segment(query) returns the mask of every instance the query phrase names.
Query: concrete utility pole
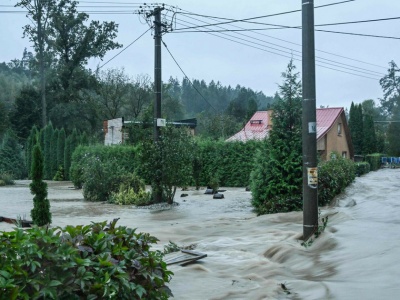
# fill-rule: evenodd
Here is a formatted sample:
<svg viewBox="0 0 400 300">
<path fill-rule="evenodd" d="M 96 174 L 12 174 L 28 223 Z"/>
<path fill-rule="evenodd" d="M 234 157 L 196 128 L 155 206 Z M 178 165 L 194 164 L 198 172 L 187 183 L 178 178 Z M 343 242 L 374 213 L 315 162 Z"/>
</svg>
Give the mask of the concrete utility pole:
<svg viewBox="0 0 400 300">
<path fill-rule="evenodd" d="M 154 90 L 155 94 L 154 107 L 154 142 L 157 143 L 160 138 L 160 128 L 157 123 L 157 119 L 161 119 L 161 105 L 162 91 L 161 54 L 162 27 L 161 16 L 161 11 L 165 8 L 156 7 L 150 15 L 154 16 L 154 30 L 155 51 L 154 70 Z M 162 201 L 162 197 L 161 176 L 162 176 L 161 165 L 158 164 L 158 169 L 155 175 L 155 188 L 153 192 L 154 197 L 154 201 L 157 203 Z M 157 162 L 159 164 L 162 162 Z"/>
<path fill-rule="evenodd" d="M 302 142 L 303 164 L 303 237 L 305 241 L 311 236 L 318 227 L 318 197 L 317 192 L 318 182 L 317 159 L 316 132 L 316 106 L 315 71 L 315 54 L 314 31 L 314 0 L 302 0 L 302 83 L 303 87 L 302 116 Z"/>
</svg>

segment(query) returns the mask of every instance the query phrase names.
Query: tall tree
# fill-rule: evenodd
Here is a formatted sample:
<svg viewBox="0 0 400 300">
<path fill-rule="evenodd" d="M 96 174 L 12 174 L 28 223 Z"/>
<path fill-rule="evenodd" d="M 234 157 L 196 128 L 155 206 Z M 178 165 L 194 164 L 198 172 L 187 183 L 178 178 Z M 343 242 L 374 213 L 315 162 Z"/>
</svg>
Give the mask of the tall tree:
<svg viewBox="0 0 400 300">
<path fill-rule="evenodd" d="M 141 74 L 136 76 L 135 80 L 129 85 L 127 98 L 126 109 L 127 115 L 133 119 L 137 119 L 144 109 L 151 101 L 153 92 L 152 93 L 151 80 L 148 75 Z"/>
<path fill-rule="evenodd" d="M 16 6 L 22 7 L 28 10 L 27 16 L 34 24 L 29 24 L 24 27 L 24 37 L 28 37 L 33 44 L 33 46 L 37 54 L 37 59 L 39 66 L 42 113 L 42 127 L 44 128 L 47 123 L 47 112 L 46 89 L 46 76 L 45 72 L 49 62 L 51 53 L 50 48 L 51 43 L 48 39 L 51 34 L 51 30 L 49 27 L 49 21 L 51 8 L 55 4 L 55 0 L 20 0 Z"/>
<path fill-rule="evenodd" d="M 371 154 L 376 152 L 377 150 L 377 141 L 374 123 L 373 117 L 369 114 L 365 114 L 367 115 L 364 115 L 363 126 L 363 154 Z"/>
<path fill-rule="evenodd" d="M 271 213 L 301 209 L 302 169 L 301 117 L 302 112 L 301 93 L 301 85 L 292 60 L 291 60 L 287 67 L 286 72 L 282 73 L 283 84 L 279 86 L 279 91 L 280 99 L 274 104 L 272 118 L 273 126 L 269 138 L 265 142 L 264 149 L 257 154 L 255 162 L 255 167 L 251 175 L 251 179 L 252 203 L 256 210 L 260 214 Z"/>
<path fill-rule="evenodd" d="M 386 113 L 390 116 L 395 108 L 400 108 L 400 70 L 394 61 L 391 61 L 389 64 L 388 74 L 386 75 L 380 80 L 380 84 L 384 93 L 383 99 L 381 99 L 381 103 L 382 107 Z"/>
<path fill-rule="evenodd" d="M 363 120 L 362 105 L 360 104 L 354 104 L 353 101 L 350 108 L 349 117 L 349 127 L 352 140 L 354 148 L 354 153 L 358 155 L 364 154 L 363 153 Z"/>
<path fill-rule="evenodd" d="M 17 137 L 13 131 L 9 129 L 5 134 L 1 144 L 0 145 L 0 173 L 4 172 L 9 174 L 15 179 L 23 179 L 26 175 L 26 170 L 24 162 L 23 152 L 21 146 L 19 145 Z"/>
</svg>

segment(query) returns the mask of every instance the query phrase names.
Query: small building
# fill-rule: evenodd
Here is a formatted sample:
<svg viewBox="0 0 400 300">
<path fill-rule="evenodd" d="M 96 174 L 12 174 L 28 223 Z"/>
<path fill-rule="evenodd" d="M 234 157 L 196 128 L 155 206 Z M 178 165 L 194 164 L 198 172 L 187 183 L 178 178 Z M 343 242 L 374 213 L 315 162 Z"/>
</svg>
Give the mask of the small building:
<svg viewBox="0 0 400 300">
<path fill-rule="evenodd" d="M 321 108 L 316 110 L 317 126 L 317 151 L 322 160 L 327 160 L 332 152 L 336 152 L 343 157 L 354 159 L 354 153 L 351 138 L 344 110 L 343 108 Z M 266 111 L 257 111 L 247 123 L 243 129 L 225 141 L 240 141 L 245 142 L 248 140 L 261 140 L 267 138 L 272 126 L 272 110 Z"/>
</svg>

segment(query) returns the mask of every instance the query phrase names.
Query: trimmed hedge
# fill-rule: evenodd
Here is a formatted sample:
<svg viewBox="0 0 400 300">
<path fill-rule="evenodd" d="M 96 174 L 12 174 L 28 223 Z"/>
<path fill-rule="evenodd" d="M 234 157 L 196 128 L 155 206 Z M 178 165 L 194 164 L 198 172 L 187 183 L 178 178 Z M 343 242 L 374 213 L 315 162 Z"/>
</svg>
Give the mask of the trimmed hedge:
<svg viewBox="0 0 400 300">
<path fill-rule="evenodd" d="M 345 159 L 339 157 L 339 158 L 319 163 L 318 173 L 318 199 L 319 205 L 326 205 L 330 203 L 334 198 L 336 196 L 343 192 L 347 186 L 353 182 L 355 178 L 355 163 L 351 160 Z"/>
<path fill-rule="evenodd" d="M 168 299 L 172 294 L 166 285 L 170 280 L 173 273 L 168 271 L 161 252 L 149 250 L 159 240 L 147 233 L 137 233 L 132 229 L 116 225 L 118 218 L 109 224 L 105 222 L 82 226 L 68 226 L 64 228 L 35 228 L 24 230 L 17 228 L 10 232 L 0 232 L 0 299 Z"/>
<path fill-rule="evenodd" d="M 370 164 L 367 162 L 357 162 L 359 163 L 355 163 L 355 172 L 356 176 L 361 176 L 370 172 Z"/>
<path fill-rule="evenodd" d="M 219 186 L 240 187 L 249 186 L 250 174 L 254 166 L 254 158 L 256 153 L 262 146 L 262 141 L 249 141 L 245 143 L 241 142 L 232 142 L 205 140 L 197 140 L 194 167 L 194 175 L 197 186 L 205 186 L 209 185 L 211 180 L 217 179 L 219 183 Z"/>
<path fill-rule="evenodd" d="M 373 153 L 375 154 L 370 154 L 365 156 L 365 160 L 370 164 L 370 169 L 371 171 L 375 171 L 379 169 L 381 166 L 381 159 L 383 156 L 382 154 L 378 153 Z"/>
<path fill-rule="evenodd" d="M 75 187 L 80 188 L 82 187 L 84 182 L 83 178 L 85 166 L 87 166 L 90 159 L 95 158 L 102 162 L 113 161 L 119 168 L 123 168 L 126 172 L 124 173 L 134 173 L 137 167 L 137 147 L 122 145 L 111 146 L 98 145 L 94 146 L 78 146 L 72 154 L 72 161 L 70 171 L 71 175 L 71 179 Z"/>
</svg>

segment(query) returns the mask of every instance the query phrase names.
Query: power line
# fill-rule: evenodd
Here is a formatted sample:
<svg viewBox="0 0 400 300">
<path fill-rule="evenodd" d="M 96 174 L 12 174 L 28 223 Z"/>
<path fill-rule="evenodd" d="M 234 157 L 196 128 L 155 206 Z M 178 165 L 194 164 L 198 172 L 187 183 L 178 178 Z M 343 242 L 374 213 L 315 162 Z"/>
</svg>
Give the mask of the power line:
<svg viewBox="0 0 400 300">
<path fill-rule="evenodd" d="M 374 22 L 387 21 L 392 20 L 396 20 L 400 19 L 400 17 L 392 17 L 390 18 L 372 19 L 367 20 L 355 21 L 343 22 L 335 23 L 331 23 L 315 25 L 316 26 L 320 26 L 318 27 L 325 26 L 341 25 L 354 24 L 365 23 Z"/>
<path fill-rule="evenodd" d="M 213 110 L 217 112 L 217 111 L 209 102 L 200 92 L 194 85 L 190 79 L 183 70 L 172 54 L 167 46 L 163 40 L 162 42 L 163 44 L 166 49 L 176 64 L 187 79 L 189 81 L 192 86 L 201 97 Z"/>
<path fill-rule="evenodd" d="M 149 31 L 153 28 L 151 27 L 148 29 L 142 34 L 127 46 L 119 52 L 106 62 L 104 64 L 97 68 L 97 70 L 101 69 L 103 67 L 118 56 L 133 44 L 143 36 Z"/>
<path fill-rule="evenodd" d="M 284 12 L 266 15 L 256 17 L 241 19 L 232 19 L 215 17 L 202 15 L 198 15 L 200 16 L 213 18 L 224 19 L 228 20 L 229 21 L 212 24 L 204 25 L 203 25 L 195 27 L 189 27 L 181 29 L 177 29 L 177 30 L 190 29 L 219 25 L 221 25 L 239 22 L 246 22 L 252 20 L 271 17 L 282 15 L 289 14 L 297 12 L 301 12 L 301 9 L 296 9 L 298 10 L 293 10 Z M 354 0 L 346 0 L 348 1 L 344 1 L 327 4 L 319 6 L 314 7 L 316 8 L 320 8 L 335 5 L 356 1 Z M 188 14 L 186 13 L 181 13 L 184 14 Z"/>
<path fill-rule="evenodd" d="M 383 76 L 384 74 L 378 72 L 355 66 L 342 63 L 332 60 L 324 58 L 318 57 L 317 63 L 318 62 L 336 67 L 339 67 L 345 69 L 362 73 L 372 76 L 377 74 Z M 238 35 L 243 36 L 247 38 L 253 39 L 267 44 L 271 44 L 278 47 L 288 50 L 290 50 L 290 52 L 279 49 L 269 46 L 262 45 L 258 43 L 251 41 L 227 34 L 222 34 L 227 36 L 243 41 L 264 47 L 291 55 L 298 56 L 300 57 L 301 51 L 295 50 L 290 48 L 275 44 L 267 42 L 267 41 L 246 35 L 245 34 L 237 33 Z M 186 17 L 199 21 L 198 19 L 191 17 Z M 220 26 L 215 26 L 219 28 L 225 28 Z M 298 53 L 300 54 L 293 54 L 293 51 Z M 194 23 L 183 21 L 187 23 L 192 24 Z M 270 52 L 275 54 L 277 52 Z M 320 59 L 325 60 L 325 61 L 321 61 Z M 200 21 L 206 23 L 208 22 L 202 21 Z M 328 61 L 330 62 L 324 62 Z"/>
</svg>

